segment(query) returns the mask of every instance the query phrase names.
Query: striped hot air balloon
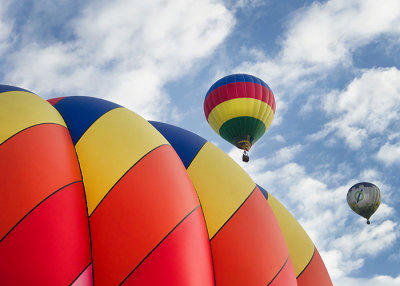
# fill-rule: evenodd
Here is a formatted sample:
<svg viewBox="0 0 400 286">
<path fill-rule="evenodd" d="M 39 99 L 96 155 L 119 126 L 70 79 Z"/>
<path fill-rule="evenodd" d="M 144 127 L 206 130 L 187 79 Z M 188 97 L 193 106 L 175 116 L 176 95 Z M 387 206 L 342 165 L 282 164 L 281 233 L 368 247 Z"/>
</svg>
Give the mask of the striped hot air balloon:
<svg viewBox="0 0 400 286">
<path fill-rule="evenodd" d="M 76 96 L 49 100 L 50 104 L 33 93 L 18 88 L 0 85 L 0 230 L 0 280 L 3 285 L 67 285 L 78 286 L 109 285 L 222 286 L 257 285 L 286 286 L 332 285 L 328 272 L 314 244 L 289 211 L 270 194 L 254 182 L 248 174 L 226 154 L 210 142 L 189 131 L 163 123 L 147 121 L 132 111 L 109 101 L 90 97 Z"/>
<path fill-rule="evenodd" d="M 273 93 L 267 84 L 263 81 L 255 76 L 244 74 L 231 74 L 215 82 L 207 92 L 204 102 L 204 111 L 207 121 L 214 131 L 227 141 L 244 151 L 243 161 L 247 162 L 249 159 L 247 153 L 255 142 L 264 134 L 271 124 L 275 113 L 275 101 Z"/>
</svg>

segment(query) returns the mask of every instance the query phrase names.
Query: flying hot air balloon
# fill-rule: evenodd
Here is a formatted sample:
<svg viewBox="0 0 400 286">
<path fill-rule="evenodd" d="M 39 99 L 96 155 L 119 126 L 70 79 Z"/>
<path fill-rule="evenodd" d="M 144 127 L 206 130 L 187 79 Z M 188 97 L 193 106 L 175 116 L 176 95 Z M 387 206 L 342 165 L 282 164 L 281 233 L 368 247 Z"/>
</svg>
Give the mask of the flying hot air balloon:
<svg viewBox="0 0 400 286">
<path fill-rule="evenodd" d="M 352 186 L 349 190 L 347 194 L 347 201 L 350 207 L 354 212 L 367 219 L 367 224 L 370 224 L 369 218 L 373 215 L 378 208 L 381 202 L 381 196 L 379 188 L 375 185 L 371 183 L 365 182 L 361 182 Z"/>
<path fill-rule="evenodd" d="M 273 93 L 267 84 L 260 79 L 254 76 L 246 74 L 233 74 L 222 78 L 213 84 L 207 93 L 204 102 L 204 111 L 208 122 L 214 131 L 226 140 L 240 149 L 244 150 L 243 161 L 248 163 L 249 159 L 248 152 L 252 146 L 266 131 L 272 122 L 275 112 L 275 101 Z"/>
</svg>

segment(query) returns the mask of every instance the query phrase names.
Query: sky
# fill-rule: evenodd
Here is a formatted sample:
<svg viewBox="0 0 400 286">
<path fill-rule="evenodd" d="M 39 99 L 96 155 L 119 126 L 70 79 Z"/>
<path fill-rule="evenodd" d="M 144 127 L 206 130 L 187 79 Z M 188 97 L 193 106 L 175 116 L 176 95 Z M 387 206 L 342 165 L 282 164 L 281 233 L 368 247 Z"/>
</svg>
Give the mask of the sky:
<svg viewBox="0 0 400 286">
<path fill-rule="evenodd" d="M 194 132 L 217 145 L 241 165 L 256 182 L 278 198 L 303 226 L 319 250 L 335 285 L 345 286 L 362 285 L 387 286 L 400 285 L 400 214 L 396 207 L 400 204 L 400 0 L 332 0 L 328 1 L 270 0 L 120 0 L 106 1 L 50 0 L 20 1 L 0 0 L 0 83 L 25 88 L 47 99 L 62 96 L 80 95 L 100 97 L 125 106 L 149 120 L 157 120 L 176 125 Z M 241 163 L 241 152 L 215 134 L 206 121 L 203 110 L 203 101 L 208 88 L 218 79 L 231 73 L 248 73 L 263 79 L 273 90 L 277 104 L 275 118 L 270 128 L 251 150 L 249 164 Z M 372 182 L 380 188 L 383 202 L 368 225 L 347 206 L 346 195 L 349 187 L 360 181 Z"/>
</svg>

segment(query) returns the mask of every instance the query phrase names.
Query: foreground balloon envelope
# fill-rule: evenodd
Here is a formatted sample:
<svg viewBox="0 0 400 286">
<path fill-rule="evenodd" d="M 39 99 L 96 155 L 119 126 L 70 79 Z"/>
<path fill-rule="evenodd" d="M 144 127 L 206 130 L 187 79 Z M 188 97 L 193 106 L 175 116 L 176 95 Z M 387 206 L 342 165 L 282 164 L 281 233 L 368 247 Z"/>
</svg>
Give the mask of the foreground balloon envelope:
<svg viewBox="0 0 400 286">
<path fill-rule="evenodd" d="M 11 86 L 0 86 L 0 174 L 4 187 L 0 189 L 0 245 L 0 280 L 7 285 L 195 285 L 333 285 L 315 246 L 295 219 L 274 197 L 259 186 L 227 155 L 211 143 L 189 131 L 160 122 L 148 122 L 128 109 L 104 100 L 88 97 L 72 97 L 52 99 L 49 103 L 32 93 Z"/>
</svg>

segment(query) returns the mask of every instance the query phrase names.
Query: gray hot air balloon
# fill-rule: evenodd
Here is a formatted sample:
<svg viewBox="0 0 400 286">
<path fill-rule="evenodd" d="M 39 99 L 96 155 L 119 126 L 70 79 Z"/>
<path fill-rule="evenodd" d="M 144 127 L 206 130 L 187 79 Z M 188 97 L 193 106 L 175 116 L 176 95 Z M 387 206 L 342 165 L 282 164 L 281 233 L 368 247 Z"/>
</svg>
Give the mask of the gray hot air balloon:
<svg viewBox="0 0 400 286">
<path fill-rule="evenodd" d="M 370 223 L 369 219 L 372 215 L 378 208 L 381 202 L 381 196 L 379 188 L 375 185 L 371 183 L 365 182 L 361 182 L 352 186 L 349 190 L 347 194 L 347 201 L 350 207 L 354 212 L 367 219 L 367 224 L 371 224 Z"/>
</svg>

